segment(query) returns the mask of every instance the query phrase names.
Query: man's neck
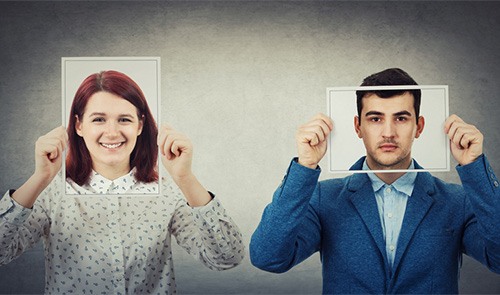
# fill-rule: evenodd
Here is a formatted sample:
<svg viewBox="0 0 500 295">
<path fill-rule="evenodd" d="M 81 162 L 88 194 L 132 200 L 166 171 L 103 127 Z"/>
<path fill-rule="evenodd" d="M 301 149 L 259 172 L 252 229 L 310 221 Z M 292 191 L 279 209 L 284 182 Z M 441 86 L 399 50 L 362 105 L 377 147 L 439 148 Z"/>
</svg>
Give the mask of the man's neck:
<svg viewBox="0 0 500 295">
<path fill-rule="evenodd" d="M 412 159 L 410 158 L 409 158 L 403 162 L 405 163 L 400 163 L 396 165 L 388 167 L 382 166 L 372 162 L 369 158 L 366 158 L 366 163 L 370 170 L 404 170 L 409 169 L 412 163 Z M 390 185 L 406 173 L 407 172 L 378 172 L 380 173 L 375 173 L 376 176 L 385 183 Z"/>
<path fill-rule="evenodd" d="M 406 173 L 404 172 L 390 172 L 386 173 L 375 173 L 376 176 L 385 183 L 390 185 L 391 184 L 395 182 L 398 179 Z"/>
</svg>

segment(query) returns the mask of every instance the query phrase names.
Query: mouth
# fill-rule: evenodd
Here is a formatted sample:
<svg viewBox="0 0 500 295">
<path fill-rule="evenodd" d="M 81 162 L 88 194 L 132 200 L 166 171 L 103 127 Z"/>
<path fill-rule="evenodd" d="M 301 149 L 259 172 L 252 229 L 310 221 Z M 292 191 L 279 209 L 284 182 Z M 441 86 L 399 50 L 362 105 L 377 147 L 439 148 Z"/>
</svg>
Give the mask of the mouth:
<svg viewBox="0 0 500 295">
<path fill-rule="evenodd" d="M 383 144 L 378 147 L 383 151 L 387 151 L 388 152 L 396 150 L 399 147 L 395 144 Z"/>
<path fill-rule="evenodd" d="M 108 149 L 114 149 L 118 148 L 124 144 L 124 142 L 121 142 L 117 143 L 100 143 L 100 145 Z"/>
</svg>

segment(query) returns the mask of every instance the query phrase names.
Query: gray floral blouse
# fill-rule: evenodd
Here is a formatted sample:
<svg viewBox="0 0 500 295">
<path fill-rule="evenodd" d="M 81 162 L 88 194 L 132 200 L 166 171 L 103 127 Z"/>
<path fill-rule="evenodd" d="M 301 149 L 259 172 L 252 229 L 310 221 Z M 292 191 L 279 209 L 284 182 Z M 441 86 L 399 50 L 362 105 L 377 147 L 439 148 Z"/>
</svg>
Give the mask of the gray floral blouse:
<svg viewBox="0 0 500 295">
<path fill-rule="evenodd" d="M 66 182 L 66 195 L 61 192 L 63 187 L 61 174 L 40 194 L 32 209 L 25 208 L 16 203 L 7 192 L 0 200 L 0 264 L 6 264 L 33 246 L 42 238 L 44 244 L 46 273 L 45 293 L 110 294 L 173 294 L 176 289 L 171 247 L 171 234 L 175 237 L 179 245 L 209 268 L 215 270 L 229 269 L 240 263 L 244 255 L 244 247 L 239 229 L 228 215 L 216 197 L 206 206 L 190 208 L 180 190 L 170 178 L 163 179 L 160 196 L 133 195 L 139 193 L 156 192 L 159 183 L 146 184 L 136 181 L 132 172 L 112 182 L 94 172 L 89 185 L 81 187 L 70 180 Z"/>
</svg>

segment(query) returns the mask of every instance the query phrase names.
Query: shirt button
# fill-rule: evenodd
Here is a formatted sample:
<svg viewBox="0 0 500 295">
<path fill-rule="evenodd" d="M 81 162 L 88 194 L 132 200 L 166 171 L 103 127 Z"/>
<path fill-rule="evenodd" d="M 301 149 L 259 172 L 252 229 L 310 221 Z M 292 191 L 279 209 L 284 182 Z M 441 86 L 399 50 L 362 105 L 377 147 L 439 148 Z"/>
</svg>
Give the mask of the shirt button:
<svg viewBox="0 0 500 295">
<path fill-rule="evenodd" d="M 499 187 L 499 185 L 498 181 L 494 181 L 494 185 L 495 187 Z"/>
<path fill-rule="evenodd" d="M 495 179 L 495 175 L 492 173 L 491 175 L 490 173 L 490 177 L 493 181 Z"/>
<path fill-rule="evenodd" d="M 388 193 L 391 193 L 392 191 L 392 189 L 390 187 L 386 189 L 387 194 Z"/>
<path fill-rule="evenodd" d="M 389 247 L 390 251 L 394 251 L 395 250 L 395 246 L 394 245 L 390 245 Z"/>
<path fill-rule="evenodd" d="M 393 217 L 393 213 L 388 213 L 387 216 L 388 218 L 392 218 Z"/>
</svg>

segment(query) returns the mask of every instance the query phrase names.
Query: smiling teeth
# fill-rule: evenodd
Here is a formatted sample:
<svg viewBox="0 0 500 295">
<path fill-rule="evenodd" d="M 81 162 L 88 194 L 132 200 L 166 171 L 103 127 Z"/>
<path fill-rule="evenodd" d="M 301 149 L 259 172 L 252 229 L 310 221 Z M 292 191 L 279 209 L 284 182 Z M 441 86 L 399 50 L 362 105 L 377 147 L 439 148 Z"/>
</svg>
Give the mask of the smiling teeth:
<svg viewBox="0 0 500 295">
<path fill-rule="evenodd" d="M 107 148 L 111 148 L 110 149 L 116 148 L 122 145 L 122 143 L 110 144 L 101 143 L 101 145 Z"/>
</svg>

